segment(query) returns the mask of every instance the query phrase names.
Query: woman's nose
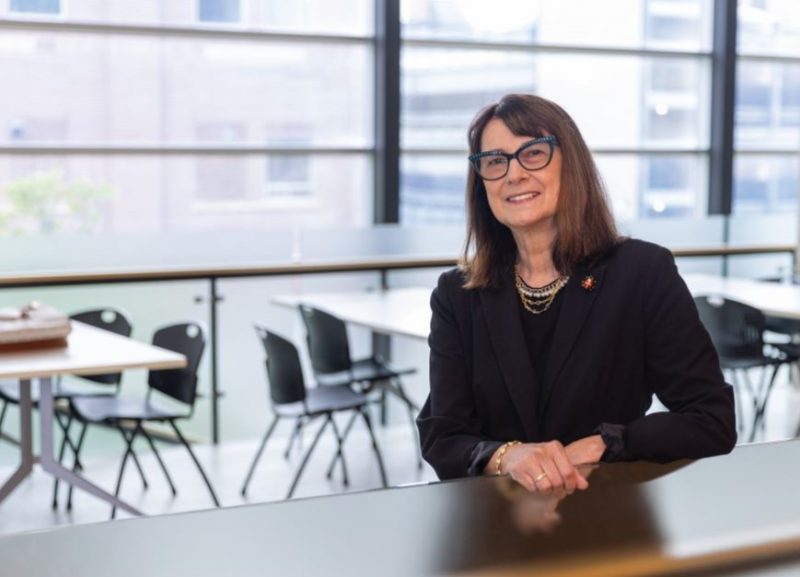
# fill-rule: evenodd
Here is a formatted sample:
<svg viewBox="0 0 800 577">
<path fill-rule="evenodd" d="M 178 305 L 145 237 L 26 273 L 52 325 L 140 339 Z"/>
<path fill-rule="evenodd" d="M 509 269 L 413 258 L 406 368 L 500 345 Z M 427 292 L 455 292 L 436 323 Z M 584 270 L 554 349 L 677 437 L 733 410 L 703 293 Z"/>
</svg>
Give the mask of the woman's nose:
<svg viewBox="0 0 800 577">
<path fill-rule="evenodd" d="M 506 178 L 508 182 L 517 182 L 521 180 L 526 179 L 529 175 L 528 171 L 524 168 L 516 158 L 510 160 L 508 171 Z"/>
</svg>

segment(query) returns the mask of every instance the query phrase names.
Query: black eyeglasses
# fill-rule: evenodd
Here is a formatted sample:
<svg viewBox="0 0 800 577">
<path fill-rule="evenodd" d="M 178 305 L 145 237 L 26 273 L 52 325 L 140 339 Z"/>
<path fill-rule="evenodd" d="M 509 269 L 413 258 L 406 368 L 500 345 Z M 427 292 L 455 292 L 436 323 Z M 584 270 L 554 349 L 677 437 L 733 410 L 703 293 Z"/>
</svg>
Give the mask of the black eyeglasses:
<svg viewBox="0 0 800 577">
<path fill-rule="evenodd" d="M 512 159 L 516 159 L 524 169 L 533 171 L 542 169 L 549 165 L 553 157 L 555 147 L 559 141 L 552 134 L 542 137 L 531 140 L 522 145 L 517 151 L 511 154 L 496 150 L 481 152 L 473 154 L 468 157 L 472 167 L 479 176 L 485 180 L 497 180 L 506 176 Z"/>
</svg>

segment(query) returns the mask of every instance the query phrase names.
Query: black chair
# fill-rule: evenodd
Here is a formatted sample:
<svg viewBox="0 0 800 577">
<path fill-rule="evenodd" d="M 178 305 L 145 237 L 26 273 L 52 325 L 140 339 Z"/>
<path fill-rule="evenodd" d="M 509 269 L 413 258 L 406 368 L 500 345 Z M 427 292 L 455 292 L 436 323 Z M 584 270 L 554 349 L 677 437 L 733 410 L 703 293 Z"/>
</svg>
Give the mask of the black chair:
<svg viewBox="0 0 800 577">
<path fill-rule="evenodd" d="M 341 319 L 329 313 L 308 305 L 300 304 L 299 309 L 306 329 L 307 343 L 311 363 L 317 383 L 325 386 L 348 385 L 358 387 L 359 391 L 368 394 L 380 389 L 380 401 L 382 409 L 382 420 L 385 424 L 386 392 L 391 393 L 406 405 L 412 430 L 417 435 L 415 418 L 420 409 L 408 396 L 402 384 L 400 376 L 416 373 L 415 368 L 396 369 L 380 358 L 375 356 L 353 360 L 350 353 L 349 342 L 346 325 Z M 417 455 L 418 467 L 422 468 L 422 460 L 417 441 Z M 350 420 L 343 434 L 346 439 L 354 420 Z"/>
<path fill-rule="evenodd" d="M 764 339 L 766 320 L 762 311 L 741 302 L 716 296 L 699 296 L 694 299 L 700 318 L 710 335 L 719 357 L 722 370 L 728 372 L 738 397 L 742 391 L 742 382 L 751 399 L 753 414 L 752 427 L 748 441 L 753 442 L 758 428 L 763 428 L 766 406 L 780 367 L 790 362 L 787 356 L 776 350 L 774 355 L 767 354 Z M 755 368 L 762 368 L 762 377 L 759 385 L 754 387 L 747 371 Z M 743 431 L 744 418 L 741 410 L 740 403 L 736 403 L 737 416 L 740 432 Z"/>
<path fill-rule="evenodd" d="M 208 478 L 200 463 L 175 422 L 192 417 L 197 391 L 197 372 L 205 346 L 204 331 L 199 324 L 191 322 L 167 326 L 156 331 L 152 341 L 153 345 L 183 354 L 187 360 L 187 366 L 181 369 L 159 370 L 150 371 L 148 377 L 148 391 L 145 399 L 129 399 L 117 397 L 72 398 L 69 405 L 76 419 L 83 425 L 77 445 L 77 454 L 82 449 L 88 424 L 100 424 L 117 428 L 126 444 L 116 484 L 115 495 L 119 494 L 128 458 L 133 455 L 133 444 L 139 435 L 143 436 L 151 448 L 174 496 L 177 491 L 151 435 L 141 425 L 146 422 L 163 422 L 169 424 L 179 441 L 187 450 L 204 481 L 215 505 L 219 507 L 220 503 Z M 159 395 L 167 396 L 182 405 L 182 410 L 162 407 L 154 398 Z M 72 491 L 70 487 L 67 507 L 71 507 Z M 117 508 L 112 508 L 113 519 Z"/>
<path fill-rule="evenodd" d="M 766 344 L 776 349 L 786 356 L 787 363 L 798 363 L 800 360 L 800 319 L 773 316 L 765 313 L 765 340 Z M 782 283 L 786 280 L 783 276 L 776 276 L 774 277 L 765 277 L 758 279 L 763 282 Z M 790 369 L 789 373 L 790 383 L 793 379 L 793 373 Z M 797 278 L 790 279 L 792 284 L 797 284 Z"/>
<path fill-rule="evenodd" d="M 108 374 L 80 376 L 78 381 L 74 382 L 58 378 L 53 381 L 53 395 L 55 400 L 68 400 L 72 398 L 115 395 L 119 393 L 122 375 L 117 372 Z M 132 333 L 132 325 L 127 315 L 117 308 L 106 307 L 74 313 L 70 317 L 71 319 L 127 337 Z M 19 403 L 19 384 L 15 382 L 0 383 L 0 399 L 4 403 L 0 413 L 0 437 L 12 442 L 16 440 L 2 432 L 2 427 L 9 405 Z M 58 406 L 55 413 L 56 421 L 63 433 L 62 441 L 59 453 L 59 461 L 63 460 L 67 445 L 75 453 L 75 446 L 70 439 L 69 431 L 72 421 L 70 413 Z M 32 386 L 32 397 L 34 406 L 38 406 L 39 393 L 37 381 Z M 147 487 L 147 481 L 139 462 L 135 459 L 135 464 L 138 470 L 144 486 Z M 58 481 L 55 482 L 52 506 L 56 509 Z M 75 465 L 81 469 L 79 460 Z"/>
<path fill-rule="evenodd" d="M 108 387 L 87 387 L 85 383 L 65 381 L 59 378 L 53 381 L 53 396 L 55 400 L 84 396 L 113 395 L 118 393 L 121 380 L 121 373 L 99 375 L 87 375 L 79 378 L 97 384 L 110 386 L 114 389 L 109 391 Z M 124 336 L 131 336 L 132 326 L 126 315 L 116 308 L 102 308 L 82 312 L 71 315 L 71 319 Z M 9 406 L 13 404 L 19 404 L 20 394 L 18 382 L 0 382 L 0 401 L 4 402 L 0 413 L 0 432 Z M 34 406 L 38 405 L 39 394 L 37 382 L 32 384 L 32 398 Z M 64 428 L 65 423 L 59 418 L 59 424 Z M 3 438 L 9 439 L 8 435 L 2 434 Z"/>
<path fill-rule="evenodd" d="M 352 411 L 355 416 L 361 416 L 371 438 L 372 446 L 380 471 L 383 487 L 387 487 L 387 480 L 382 457 L 375 438 L 369 417 L 365 409 L 368 400 L 366 396 L 351 389 L 347 384 L 306 388 L 298 352 L 292 343 L 256 324 L 256 331 L 266 354 L 266 365 L 271 403 L 275 416 L 266 431 L 245 479 L 241 492 L 244 497 L 249 484 L 267 443 L 280 420 L 286 418 L 294 419 L 304 426 L 320 416 L 324 420 L 303 458 L 289 489 L 287 499 L 291 498 L 313 451 L 326 428 L 330 425 L 337 440 L 337 452 L 334 461 L 338 458 L 341 462 L 344 479 L 347 485 L 347 472 L 342 449 L 343 438 L 339 433 L 333 415 L 338 412 Z"/>
</svg>

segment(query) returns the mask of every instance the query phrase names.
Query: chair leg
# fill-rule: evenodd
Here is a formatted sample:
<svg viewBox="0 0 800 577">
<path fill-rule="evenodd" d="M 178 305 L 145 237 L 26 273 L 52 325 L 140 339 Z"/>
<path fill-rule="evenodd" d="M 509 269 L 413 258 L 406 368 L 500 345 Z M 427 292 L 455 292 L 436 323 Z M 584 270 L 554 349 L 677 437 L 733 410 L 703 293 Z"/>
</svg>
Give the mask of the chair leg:
<svg viewBox="0 0 800 577">
<path fill-rule="evenodd" d="M 133 455 L 133 444 L 140 429 L 140 422 L 137 422 L 135 427 L 129 438 L 127 431 L 120 426 L 118 428 L 120 433 L 126 441 L 126 449 L 122 459 L 118 476 L 115 489 L 114 496 L 118 498 L 120 493 L 122 480 L 124 475 L 125 468 L 127 463 L 128 457 Z M 111 512 L 111 519 L 115 519 L 117 507 L 113 505 Z"/>
<path fill-rule="evenodd" d="M 339 433 L 338 428 L 331 413 L 327 416 L 331 423 L 337 442 L 337 451 L 334 460 L 339 459 L 341 463 L 341 467 L 343 478 L 343 485 L 348 488 L 349 484 L 349 481 L 347 469 L 343 452 L 343 437 Z M 331 478 L 329 474 L 327 478 Z"/>
<path fill-rule="evenodd" d="M 294 443 L 297 438 L 300 448 L 302 448 L 302 438 L 301 436 L 303 424 L 302 421 L 302 417 L 297 417 L 295 424 L 286 449 L 284 453 L 284 459 L 288 460 Z"/>
<path fill-rule="evenodd" d="M 83 469 L 79 459 L 79 455 L 85 439 L 88 428 L 88 423 L 83 422 L 77 445 L 73 449 L 73 464 L 72 468 L 73 472 Z M 71 484 L 68 489 L 67 506 L 66 505 L 67 511 L 72 511 L 72 502 L 73 488 Z"/>
<path fill-rule="evenodd" d="M 275 416 L 265 432 L 259 447 L 249 469 L 242 487 L 241 494 L 243 497 L 246 495 L 247 489 L 253 475 L 267 443 L 279 421 L 280 417 Z"/>
<path fill-rule="evenodd" d="M 135 466 L 138 472 L 143 485 L 144 490 L 149 488 L 149 484 L 145 476 L 144 471 L 139 461 L 136 453 L 132 449 L 131 456 Z"/>
<path fill-rule="evenodd" d="M 58 459 L 58 463 L 62 464 L 64 459 L 69 437 L 69 432 L 73 419 L 72 415 L 69 415 L 66 423 L 61 423 L 60 418 L 56 417 L 62 429 L 63 433 L 62 441 L 59 448 Z M 53 484 L 52 510 L 56 510 L 58 506 L 58 500 L 59 480 L 55 477 Z"/>
<path fill-rule="evenodd" d="M 782 364 L 776 364 L 774 368 L 770 379 L 762 395 L 759 400 L 759 405 L 754 418 L 753 432 L 751 435 L 751 442 L 755 436 L 756 429 L 765 430 L 765 413 L 770 394 L 774 387 L 777 374 Z"/>
<path fill-rule="evenodd" d="M 362 408 L 357 409 L 363 419 L 368 431 L 372 442 L 372 446 L 379 466 L 382 482 L 384 488 L 388 487 L 387 477 L 382 457 L 376 441 L 370 419 L 369 417 L 362 407 Z"/>
<path fill-rule="evenodd" d="M 358 414 L 354 412 L 351 416 L 341 436 L 341 444 L 343 445 L 351 430 L 355 422 Z M 331 478 L 337 461 L 341 453 L 337 451 L 337 452 L 332 459 L 326 474 L 326 478 L 330 479 Z"/>
<path fill-rule="evenodd" d="M 734 404 L 736 423 L 737 433 L 741 436 L 743 433 L 744 419 L 742 406 L 743 400 L 741 387 L 738 379 L 736 369 L 730 369 L 729 372 L 730 378 L 730 382 L 734 390 Z"/>
<path fill-rule="evenodd" d="M 201 475 L 208 489 L 214 503 L 216 507 L 221 507 L 220 503 L 208 478 L 198 459 L 192 450 L 189 444 L 184 437 L 173 420 L 169 420 L 169 422 L 176 435 L 187 450 Z"/>
<path fill-rule="evenodd" d="M 406 393 L 399 379 L 396 379 L 393 384 L 391 391 L 406 404 L 410 423 L 415 442 L 415 452 L 417 459 L 417 464 L 418 470 L 422 470 L 423 464 L 420 445 L 419 434 L 416 425 L 416 414 L 418 414 L 420 409 L 410 399 Z"/>
<path fill-rule="evenodd" d="M 740 374 L 741 380 L 744 384 L 750 397 L 750 403 L 753 413 L 753 420 L 755 419 L 755 415 L 757 411 L 758 403 L 759 391 L 757 387 L 753 385 L 750 375 L 747 369 L 743 369 Z M 749 436 L 750 441 L 752 441 L 753 432 Z M 746 431 L 746 428 L 743 424 L 743 431 Z"/>
<path fill-rule="evenodd" d="M 380 415 L 381 425 L 385 427 L 388 421 L 387 390 L 383 388 L 380 395 Z"/>
<path fill-rule="evenodd" d="M 325 420 L 317 432 L 308 450 L 304 456 L 291 485 L 286 498 L 287 500 L 291 498 L 295 490 L 303 471 L 306 466 L 308 461 L 322 434 L 328 424 L 328 420 Z"/>
<path fill-rule="evenodd" d="M 148 443 L 165 477 L 173 496 L 177 496 L 177 491 L 172 479 L 171 478 L 159 452 L 158 451 L 152 438 L 143 427 L 141 430 L 144 437 Z"/>
<path fill-rule="evenodd" d="M 2 433 L 2 428 L 7 411 L 9 403 L 5 400 L 3 400 L 3 403 L 2 410 L 0 410 L 0 439 L 5 437 Z"/>
</svg>

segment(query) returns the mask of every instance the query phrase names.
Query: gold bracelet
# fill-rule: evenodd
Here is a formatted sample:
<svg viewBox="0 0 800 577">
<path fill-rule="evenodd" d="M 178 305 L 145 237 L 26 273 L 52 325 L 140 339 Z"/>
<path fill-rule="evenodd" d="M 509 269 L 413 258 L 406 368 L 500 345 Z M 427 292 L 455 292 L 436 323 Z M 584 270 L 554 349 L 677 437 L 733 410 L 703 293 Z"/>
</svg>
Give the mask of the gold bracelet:
<svg viewBox="0 0 800 577">
<path fill-rule="evenodd" d="M 505 443 L 501 446 L 496 458 L 495 459 L 496 472 L 494 473 L 498 476 L 502 475 L 501 466 L 503 456 L 504 456 L 510 447 L 521 444 L 521 441 L 513 440 Z"/>
</svg>

